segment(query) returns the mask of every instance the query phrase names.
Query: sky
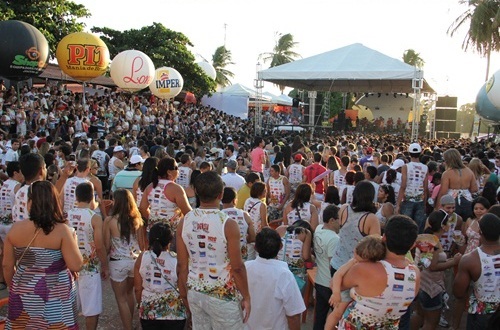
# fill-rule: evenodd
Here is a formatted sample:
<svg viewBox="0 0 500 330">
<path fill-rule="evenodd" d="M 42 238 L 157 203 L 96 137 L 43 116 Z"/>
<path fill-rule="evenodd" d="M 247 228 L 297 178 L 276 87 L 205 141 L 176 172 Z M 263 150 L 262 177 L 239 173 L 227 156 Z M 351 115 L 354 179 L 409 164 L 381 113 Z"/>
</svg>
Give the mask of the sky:
<svg viewBox="0 0 500 330">
<path fill-rule="evenodd" d="M 463 28 L 451 38 L 447 32 L 450 24 L 468 8 L 458 0 L 311 0 L 304 1 L 292 0 L 256 0 L 250 1 L 228 0 L 144 0 L 135 2 L 111 0 L 72 0 L 83 5 L 91 12 L 92 16 L 83 20 L 89 33 L 92 26 L 106 27 L 121 31 L 140 28 L 157 22 L 174 31 L 181 32 L 188 37 L 195 47 L 190 49 L 200 62 L 203 57 L 210 62 L 217 47 L 224 45 L 231 53 L 234 64 L 226 68 L 236 75 L 230 80 L 233 84 L 238 83 L 253 88 L 257 64 L 260 60 L 263 69 L 268 68 L 270 63 L 263 63 L 259 58 L 260 53 L 271 52 L 277 39 L 275 34 L 292 34 L 297 45 L 293 50 L 304 58 L 329 51 L 355 43 L 360 43 L 393 58 L 401 59 L 405 50 L 414 49 L 425 62 L 424 77 L 439 96 L 457 96 L 459 105 L 474 102 L 478 92 L 485 81 L 487 60 L 472 50 L 464 51 L 461 46 L 468 28 Z M 491 54 L 490 76 L 500 69 L 500 52 Z M 271 82 L 264 82 L 264 90 L 279 95 L 279 90 Z"/>
</svg>

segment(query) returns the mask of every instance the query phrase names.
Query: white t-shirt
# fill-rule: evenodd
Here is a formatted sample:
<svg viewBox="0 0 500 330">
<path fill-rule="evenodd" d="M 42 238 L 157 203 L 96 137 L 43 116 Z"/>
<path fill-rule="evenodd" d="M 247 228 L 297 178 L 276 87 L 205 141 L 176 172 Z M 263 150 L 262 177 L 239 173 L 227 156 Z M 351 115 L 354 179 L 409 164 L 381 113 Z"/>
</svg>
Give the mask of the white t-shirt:
<svg viewBox="0 0 500 330">
<path fill-rule="evenodd" d="M 258 257 L 254 260 L 245 262 L 247 272 L 249 292 L 252 298 L 252 311 L 247 323 L 245 325 L 245 329 L 250 330 L 257 329 L 261 330 L 288 329 L 288 325 L 286 316 L 291 316 L 302 313 L 306 308 L 300 291 L 293 275 L 285 262 L 274 259 L 265 259 Z"/>
</svg>

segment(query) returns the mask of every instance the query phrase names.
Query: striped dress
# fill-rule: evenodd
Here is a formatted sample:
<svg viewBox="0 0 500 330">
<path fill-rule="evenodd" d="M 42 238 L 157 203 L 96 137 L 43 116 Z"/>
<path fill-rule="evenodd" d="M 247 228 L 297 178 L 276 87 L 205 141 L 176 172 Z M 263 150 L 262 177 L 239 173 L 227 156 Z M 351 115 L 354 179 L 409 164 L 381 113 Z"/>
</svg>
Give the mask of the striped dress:
<svg viewBox="0 0 500 330">
<path fill-rule="evenodd" d="M 61 251 L 35 247 L 31 247 L 24 255 L 12 280 L 12 286 L 9 293 L 9 305 L 6 329 L 78 329 L 77 316 L 76 291 L 75 283 L 64 261 Z M 15 247 L 16 260 L 20 258 L 25 248 Z"/>
</svg>

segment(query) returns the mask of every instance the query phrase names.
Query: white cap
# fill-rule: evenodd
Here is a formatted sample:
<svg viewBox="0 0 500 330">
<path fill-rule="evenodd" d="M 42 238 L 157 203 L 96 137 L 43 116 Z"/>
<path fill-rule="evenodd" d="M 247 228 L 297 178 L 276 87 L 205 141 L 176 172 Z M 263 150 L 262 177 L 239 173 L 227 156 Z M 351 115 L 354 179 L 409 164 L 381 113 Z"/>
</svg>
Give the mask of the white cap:
<svg viewBox="0 0 500 330">
<path fill-rule="evenodd" d="M 391 169 L 397 170 L 398 169 L 404 165 L 405 165 L 405 164 L 404 160 L 400 159 L 396 159 L 393 163 L 393 166 L 392 164 Z"/>
<path fill-rule="evenodd" d="M 421 146 L 417 143 L 411 143 L 408 149 L 409 154 L 410 153 L 421 153 L 422 151 L 422 150 Z"/>
<path fill-rule="evenodd" d="M 115 146 L 113 150 L 113 152 L 117 152 L 124 151 L 124 148 L 121 146 Z"/>
<path fill-rule="evenodd" d="M 134 155 L 130 158 L 129 163 L 132 164 L 144 163 L 145 160 L 139 155 Z"/>
</svg>

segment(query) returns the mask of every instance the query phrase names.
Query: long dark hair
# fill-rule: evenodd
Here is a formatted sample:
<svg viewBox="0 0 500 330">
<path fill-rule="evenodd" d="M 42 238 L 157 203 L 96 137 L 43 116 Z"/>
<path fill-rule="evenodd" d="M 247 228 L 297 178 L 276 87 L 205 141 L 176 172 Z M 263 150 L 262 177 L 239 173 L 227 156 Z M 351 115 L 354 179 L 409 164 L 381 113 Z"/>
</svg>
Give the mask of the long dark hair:
<svg viewBox="0 0 500 330">
<path fill-rule="evenodd" d="M 52 231 L 57 223 L 65 223 L 65 221 L 57 191 L 51 182 L 47 181 L 36 181 L 31 184 L 28 190 L 28 200 L 31 201 L 31 207 L 29 213 L 30 219 L 34 224 L 36 228 L 41 228 L 47 236 Z"/>
<path fill-rule="evenodd" d="M 296 190 L 296 192 L 294 198 L 292 201 L 291 205 L 293 209 L 301 208 L 303 207 L 305 203 L 309 202 L 311 197 L 312 192 L 312 188 L 309 184 L 305 183 L 300 183 Z"/>
<path fill-rule="evenodd" d="M 167 223 L 160 222 L 153 225 L 150 229 L 148 238 L 149 240 L 149 249 L 153 251 L 159 258 L 161 252 L 165 250 L 173 239 L 173 234 L 170 225 Z"/>
<path fill-rule="evenodd" d="M 117 216 L 118 225 L 120 232 L 120 237 L 126 239 L 127 243 L 130 243 L 130 235 L 135 234 L 142 224 L 142 218 L 140 213 L 137 207 L 131 192 L 125 189 L 121 188 L 115 191 L 113 195 L 114 204 L 111 212 L 111 216 Z"/>
<path fill-rule="evenodd" d="M 375 190 L 373 185 L 368 181 L 364 180 L 357 183 L 354 189 L 353 194 L 353 199 L 351 205 L 352 209 L 356 212 L 368 212 L 375 213 L 376 209 L 373 202 L 375 195 Z"/>
<path fill-rule="evenodd" d="M 160 178 L 167 178 L 168 176 L 168 171 L 177 169 L 177 165 L 175 165 L 176 161 L 172 158 L 164 158 L 159 161 L 157 167 L 153 170 L 152 179 L 153 186 L 155 189 L 158 184 Z"/>
<path fill-rule="evenodd" d="M 158 164 L 159 160 L 158 158 L 154 157 L 148 157 L 144 162 L 140 179 L 138 183 L 139 187 L 141 191 L 144 191 L 148 185 L 152 182 L 153 178 L 153 174 Z"/>
<path fill-rule="evenodd" d="M 428 223 L 429 227 L 427 227 L 424 231 L 424 233 L 429 234 L 434 234 L 438 232 L 442 229 L 442 227 L 446 225 L 448 221 L 449 217 L 445 210 L 439 210 L 438 211 L 434 211 L 429 215 L 428 219 Z"/>
<path fill-rule="evenodd" d="M 382 184 L 381 186 L 380 184 L 380 189 L 382 189 L 387 195 L 387 202 L 391 203 L 392 204 L 396 204 L 395 192 L 393 187 L 391 185 L 387 184 Z"/>
</svg>

